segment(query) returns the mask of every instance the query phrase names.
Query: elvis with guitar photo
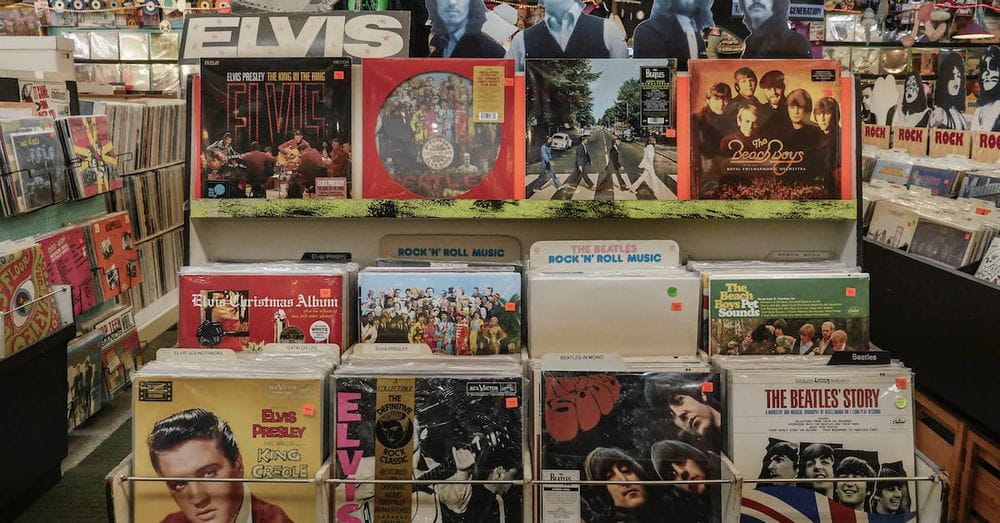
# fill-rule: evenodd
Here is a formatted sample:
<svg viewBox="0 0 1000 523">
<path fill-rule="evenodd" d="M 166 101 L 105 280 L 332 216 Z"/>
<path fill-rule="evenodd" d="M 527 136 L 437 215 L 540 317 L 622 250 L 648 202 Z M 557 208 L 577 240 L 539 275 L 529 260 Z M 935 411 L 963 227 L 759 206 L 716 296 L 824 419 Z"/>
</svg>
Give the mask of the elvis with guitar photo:
<svg viewBox="0 0 1000 523">
<path fill-rule="evenodd" d="M 307 59 L 281 63 L 265 59 L 207 59 L 202 61 L 201 120 L 200 183 L 212 192 L 201 197 L 248 198 L 305 198 L 325 196 L 325 192 L 316 190 L 317 179 L 341 179 L 350 188 L 351 158 L 350 59 Z"/>
</svg>

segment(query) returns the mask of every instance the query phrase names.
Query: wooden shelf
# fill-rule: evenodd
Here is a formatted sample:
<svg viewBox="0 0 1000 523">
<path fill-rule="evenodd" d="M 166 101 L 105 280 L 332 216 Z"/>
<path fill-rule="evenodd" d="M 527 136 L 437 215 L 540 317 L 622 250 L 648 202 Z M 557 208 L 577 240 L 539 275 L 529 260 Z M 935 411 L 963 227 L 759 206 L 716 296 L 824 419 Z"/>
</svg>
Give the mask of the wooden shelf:
<svg viewBox="0 0 1000 523">
<path fill-rule="evenodd" d="M 289 199 L 275 200 L 253 199 L 202 199 L 191 201 L 191 217 L 196 219 L 215 218 L 327 218 L 349 219 L 370 218 L 530 219 L 711 219 L 728 220 L 751 219 L 788 220 L 855 220 L 857 216 L 856 201 L 850 200 L 777 201 L 767 200 L 704 200 L 670 201 L 645 200 L 635 201 L 525 200 L 511 201 L 461 200 L 367 200 Z"/>
<path fill-rule="evenodd" d="M 144 342 L 151 341 L 177 323 L 178 319 L 178 301 L 179 297 L 178 290 L 174 289 L 134 314 L 140 340 Z"/>
</svg>

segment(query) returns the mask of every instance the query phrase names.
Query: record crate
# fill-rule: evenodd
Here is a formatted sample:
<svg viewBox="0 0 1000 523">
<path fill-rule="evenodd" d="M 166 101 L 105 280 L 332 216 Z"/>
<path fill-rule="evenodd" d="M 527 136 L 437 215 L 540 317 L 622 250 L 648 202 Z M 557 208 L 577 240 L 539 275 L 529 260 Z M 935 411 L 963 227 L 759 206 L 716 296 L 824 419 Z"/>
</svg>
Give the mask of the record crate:
<svg viewBox="0 0 1000 523">
<path fill-rule="evenodd" d="M 947 514 L 950 521 L 958 519 L 958 503 L 963 490 L 962 485 L 962 462 L 968 436 L 968 427 L 964 421 L 923 393 L 914 391 L 914 400 L 916 405 L 915 440 L 917 449 L 943 468 L 949 475 L 949 487 L 950 493 Z"/>
<path fill-rule="evenodd" d="M 1000 446 L 973 430 L 968 434 L 962 471 L 961 488 L 957 505 L 956 516 L 953 520 L 959 522 L 1000 521 L 1000 499 L 997 495 L 1000 490 Z"/>
<path fill-rule="evenodd" d="M 503 484 L 522 488 L 524 493 L 524 522 L 545 522 L 540 502 L 548 494 L 557 496 L 578 491 L 581 486 L 634 485 L 660 487 L 702 484 L 719 487 L 720 492 L 720 522 L 740 521 L 741 513 L 747 514 L 748 500 L 740 495 L 744 488 L 766 483 L 769 487 L 779 487 L 783 484 L 799 485 L 810 482 L 863 481 L 867 483 L 877 482 L 881 478 L 829 478 L 820 480 L 790 479 L 745 479 L 723 455 L 721 478 L 712 480 L 586 481 L 554 481 L 525 479 L 507 480 L 418 480 L 335 479 L 331 477 L 332 460 L 328 459 L 312 479 L 186 478 L 138 477 L 132 475 L 132 455 L 130 454 L 106 475 L 105 482 L 109 523 L 132 523 L 132 486 L 137 482 L 163 482 L 173 480 L 257 483 L 283 483 L 291 485 L 312 484 L 315 488 L 316 522 L 335 522 L 338 505 L 336 491 L 342 485 L 424 485 L 429 484 L 480 485 Z M 916 457 L 918 475 L 904 479 L 916 484 L 916 497 L 919 509 L 917 519 L 922 523 L 954 521 L 947 517 L 948 493 L 947 474 L 919 452 Z M 979 491 L 993 493 L 1000 487 L 1000 477 L 995 473 L 1000 466 L 1000 450 L 992 446 L 987 457 L 995 467 Z M 987 496 L 981 496 L 969 501 L 986 514 L 1000 517 L 996 503 Z M 820 517 L 819 522 L 836 522 L 832 517 Z"/>
</svg>

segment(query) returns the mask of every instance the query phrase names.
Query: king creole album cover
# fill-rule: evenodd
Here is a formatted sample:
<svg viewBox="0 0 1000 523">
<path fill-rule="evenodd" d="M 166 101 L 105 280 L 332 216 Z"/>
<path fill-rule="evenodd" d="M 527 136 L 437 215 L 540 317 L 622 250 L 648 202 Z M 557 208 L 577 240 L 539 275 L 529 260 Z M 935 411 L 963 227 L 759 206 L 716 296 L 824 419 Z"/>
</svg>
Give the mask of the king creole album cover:
<svg viewBox="0 0 1000 523">
<path fill-rule="evenodd" d="M 487 480 L 502 481 L 523 479 L 524 413 L 522 378 L 500 376 L 468 377 L 359 377 L 337 376 L 335 381 L 337 409 L 336 426 L 335 477 L 347 479 Z M 337 511 L 332 520 L 347 523 L 395 521 L 512 523 L 523 521 L 524 498 L 521 486 L 510 484 L 451 484 L 377 485 L 360 483 L 337 486 L 335 494 Z"/>
<path fill-rule="evenodd" d="M 843 151 L 854 148 L 841 129 L 851 125 L 844 113 L 849 107 L 842 92 L 840 62 L 832 60 L 694 60 L 689 63 L 690 78 L 691 197 L 695 199 L 758 199 L 797 200 L 850 198 L 850 190 L 842 185 L 842 166 L 854 164 L 844 161 Z"/>
<path fill-rule="evenodd" d="M 722 406 L 719 374 L 699 372 L 619 372 L 543 371 L 540 387 L 540 451 L 538 468 L 542 479 L 565 480 L 691 480 L 720 478 L 725 416 Z M 670 521 L 697 522 L 721 521 L 721 493 L 717 486 L 687 484 L 674 486 L 629 485 L 580 485 L 575 496 L 562 492 L 542 493 L 541 508 L 544 520 L 602 522 L 664 522 L 664 514 L 672 514 Z"/>
<path fill-rule="evenodd" d="M 207 377 L 181 377 L 170 375 L 146 374 L 136 378 L 133 388 L 133 426 L 134 472 L 139 476 L 274 479 L 286 478 L 313 479 L 322 463 L 324 454 L 324 380 L 317 378 Z M 137 483 L 134 488 L 134 520 L 138 523 L 205 521 L 314 521 L 316 516 L 316 486 L 309 484 L 163 481 Z"/>
<path fill-rule="evenodd" d="M 201 198 L 273 198 L 348 197 L 350 190 L 351 166 L 351 60 L 347 58 L 307 58 L 288 61 L 260 58 L 202 59 L 199 150 L 194 158 L 199 183 L 195 186 Z"/>
<path fill-rule="evenodd" d="M 363 70 L 364 194 L 365 198 L 422 198 L 515 199 L 519 191 L 515 165 L 514 69 L 512 61 L 499 59 L 402 59 L 367 59 Z"/>
</svg>

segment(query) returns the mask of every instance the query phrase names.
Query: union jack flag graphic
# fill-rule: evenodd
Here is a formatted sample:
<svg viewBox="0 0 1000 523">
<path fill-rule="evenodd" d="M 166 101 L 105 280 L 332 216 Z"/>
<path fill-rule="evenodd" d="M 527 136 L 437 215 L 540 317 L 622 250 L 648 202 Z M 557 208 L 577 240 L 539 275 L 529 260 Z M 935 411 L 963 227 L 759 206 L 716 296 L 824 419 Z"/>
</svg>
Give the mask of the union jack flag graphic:
<svg viewBox="0 0 1000 523">
<path fill-rule="evenodd" d="M 740 523 L 902 523 L 916 521 L 917 514 L 913 512 L 888 515 L 869 513 L 852 509 L 814 491 L 800 487 L 778 486 L 760 486 L 753 490 L 745 490 L 742 503 Z"/>
</svg>

